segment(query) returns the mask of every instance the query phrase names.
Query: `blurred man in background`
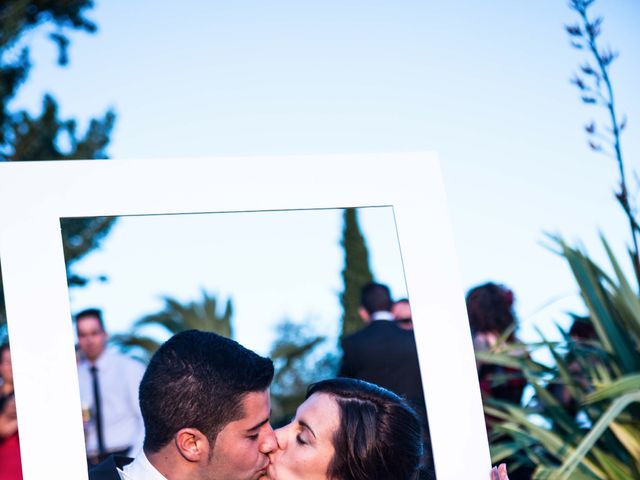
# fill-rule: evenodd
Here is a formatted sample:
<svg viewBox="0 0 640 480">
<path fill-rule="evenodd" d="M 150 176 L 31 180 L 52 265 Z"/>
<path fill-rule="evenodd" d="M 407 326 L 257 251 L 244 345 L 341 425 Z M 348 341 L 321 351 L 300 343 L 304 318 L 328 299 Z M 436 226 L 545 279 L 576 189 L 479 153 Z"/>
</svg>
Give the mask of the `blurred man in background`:
<svg viewBox="0 0 640 480">
<path fill-rule="evenodd" d="M 87 456 L 89 464 L 98 464 L 111 454 L 128 455 L 135 455 L 142 447 L 144 432 L 138 399 L 138 390 L 145 368 L 143 364 L 107 347 L 108 338 L 100 310 L 88 309 L 77 314 L 75 318 L 78 339 L 79 353 L 78 372 L 85 430 Z"/>
<path fill-rule="evenodd" d="M 404 298 L 394 302 L 391 310 L 397 325 L 401 328 L 407 330 L 412 330 L 413 326 L 411 310 L 409 300 Z"/>
</svg>

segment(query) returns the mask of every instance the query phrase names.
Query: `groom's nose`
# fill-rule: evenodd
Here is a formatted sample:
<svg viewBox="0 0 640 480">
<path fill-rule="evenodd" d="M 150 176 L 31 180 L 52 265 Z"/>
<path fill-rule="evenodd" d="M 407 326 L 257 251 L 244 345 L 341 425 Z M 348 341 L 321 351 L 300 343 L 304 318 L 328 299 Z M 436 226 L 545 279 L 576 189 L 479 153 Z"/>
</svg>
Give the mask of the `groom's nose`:
<svg viewBox="0 0 640 480">
<path fill-rule="evenodd" d="M 273 429 L 270 424 L 267 424 L 265 430 L 264 435 L 260 444 L 260 452 L 264 454 L 268 454 L 277 449 L 278 445 L 274 430 Z"/>
</svg>

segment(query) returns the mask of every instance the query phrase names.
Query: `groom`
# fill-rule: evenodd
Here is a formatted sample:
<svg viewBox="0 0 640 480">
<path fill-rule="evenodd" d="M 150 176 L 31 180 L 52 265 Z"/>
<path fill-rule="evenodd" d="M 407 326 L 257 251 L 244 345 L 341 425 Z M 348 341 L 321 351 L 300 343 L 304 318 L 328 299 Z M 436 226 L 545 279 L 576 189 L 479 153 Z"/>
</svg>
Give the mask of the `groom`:
<svg viewBox="0 0 640 480">
<path fill-rule="evenodd" d="M 111 457 L 90 471 L 90 480 L 255 480 L 265 475 L 269 463 L 268 454 L 278 447 L 274 433 L 269 423 L 270 409 L 269 388 L 274 372 L 271 360 L 260 356 L 231 340 L 213 333 L 192 330 L 177 334 L 161 346 L 152 358 L 140 384 L 139 397 L 145 431 L 144 450 L 134 459 L 123 457 Z"/>
</svg>

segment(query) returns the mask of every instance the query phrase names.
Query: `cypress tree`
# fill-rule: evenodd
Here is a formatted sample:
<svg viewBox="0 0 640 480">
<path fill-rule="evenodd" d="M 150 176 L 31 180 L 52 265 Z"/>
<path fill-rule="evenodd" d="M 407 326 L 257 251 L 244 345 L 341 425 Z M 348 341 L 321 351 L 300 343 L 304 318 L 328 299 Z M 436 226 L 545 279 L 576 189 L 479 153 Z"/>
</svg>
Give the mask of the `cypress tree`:
<svg viewBox="0 0 640 480">
<path fill-rule="evenodd" d="M 360 304 L 360 294 L 362 287 L 373 280 L 369 264 L 369 256 L 365 239 L 360 229 L 357 216 L 357 210 L 353 208 L 346 208 L 343 215 L 343 232 L 341 243 L 344 250 L 345 263 L 342 273 L 344 288 L 340 298 L 343 311 L 342 316 L 342 337 L 362 328 L 363 324 L 358 312 Z"/>
</svg>

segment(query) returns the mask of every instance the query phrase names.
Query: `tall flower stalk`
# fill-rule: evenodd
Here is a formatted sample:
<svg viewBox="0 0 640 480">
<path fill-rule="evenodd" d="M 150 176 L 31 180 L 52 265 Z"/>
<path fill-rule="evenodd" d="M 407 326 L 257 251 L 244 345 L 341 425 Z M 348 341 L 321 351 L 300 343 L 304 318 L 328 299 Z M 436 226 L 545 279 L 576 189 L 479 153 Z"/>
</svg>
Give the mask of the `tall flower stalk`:
<svg viewBox="0 0 640 480">
<path fill-rule="evenodd" d="M 588 10 L 595 0 L 570 0 L 569 7 L 579 15 L 579 23 L 565 26 L 573 47 L 586 52 L 588 57 L 573 78 L 572 83 L 580 90 L 582 103 L 603 107 L 607 113 L 608 121 L 606 125 L 600 126 L 593 120 L 585 126 L 589 145 L 592 150 L 612 157 L 616 161 L 620 177 L 618 188 L 615 194 L 617 200 L 623 209 L 628 221 L 632 242 L 632 246 L 629 250 L 632 260 L 638 288 L 640 289 L 640 258 L 638 244 L 638 237 L 640 230 L 637 219 L 637 209 L 631 204 L 621 145 L 621 135 L 626 125 L 626 118 L 618 116 L 610 74 L 610 68 L 613 61 L 618 57 L 618 53 L 610 48 L 602 48 L 598 45 L 603 19 L 599 16 L 591 21 Z"/>
</svg>

